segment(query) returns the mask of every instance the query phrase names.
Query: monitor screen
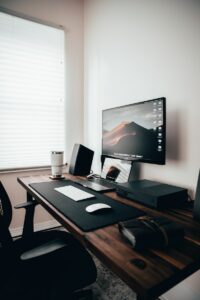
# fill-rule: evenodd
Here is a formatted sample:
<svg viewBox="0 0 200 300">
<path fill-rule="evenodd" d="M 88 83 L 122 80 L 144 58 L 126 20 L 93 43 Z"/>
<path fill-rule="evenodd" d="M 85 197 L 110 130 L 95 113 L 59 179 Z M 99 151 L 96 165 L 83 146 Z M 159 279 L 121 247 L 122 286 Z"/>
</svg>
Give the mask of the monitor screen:
<svg viewBox="0 0 200 300">
<path fill-rule="evenodd" d="M 166 99 L 162 97 L 163 98 L 159 98 L 141 102 L 109 109 L 103 110 L 102 115 L 102 156 L 114 157 L 122 159 L 133 160 L 138 160 L 144 162 L 159 164 L 165 164 L 166 124 Z"/>
</svg>

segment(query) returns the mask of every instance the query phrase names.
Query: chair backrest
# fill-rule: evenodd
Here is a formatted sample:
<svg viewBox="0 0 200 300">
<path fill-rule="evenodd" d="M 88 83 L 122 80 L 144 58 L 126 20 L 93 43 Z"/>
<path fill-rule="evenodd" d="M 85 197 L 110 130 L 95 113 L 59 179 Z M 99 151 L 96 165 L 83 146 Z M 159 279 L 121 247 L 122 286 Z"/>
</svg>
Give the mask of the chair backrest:
<svg viewBox="0 0 200 300">
<path fill-rule="evenodd" d="M 12 208 L 10 200 L 7 193 L 2 184 L 0 180 L 0 243 L 4 246 L 9 245 L 12 241 L 12 239 L 8 228 L 11 222 L 12 216 Z"/>
</svg>

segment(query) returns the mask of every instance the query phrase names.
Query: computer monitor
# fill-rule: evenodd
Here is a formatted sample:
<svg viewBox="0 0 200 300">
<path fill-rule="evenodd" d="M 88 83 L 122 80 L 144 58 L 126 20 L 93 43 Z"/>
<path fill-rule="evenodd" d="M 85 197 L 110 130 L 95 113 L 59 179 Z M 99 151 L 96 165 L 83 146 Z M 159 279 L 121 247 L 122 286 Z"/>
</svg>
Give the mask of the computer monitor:
<svg viewBox="0 0 200 300">
<path fill-rule="evenodd" d="M 142 162 L 160 164 L 165 164 L 166 133 L 166 99 L 162 97 L 159 98 L 127 105 L 104 110 L 102 112 L 102 157 L 114 157 L 129 160 L 137 160 Z"/>
</svg>

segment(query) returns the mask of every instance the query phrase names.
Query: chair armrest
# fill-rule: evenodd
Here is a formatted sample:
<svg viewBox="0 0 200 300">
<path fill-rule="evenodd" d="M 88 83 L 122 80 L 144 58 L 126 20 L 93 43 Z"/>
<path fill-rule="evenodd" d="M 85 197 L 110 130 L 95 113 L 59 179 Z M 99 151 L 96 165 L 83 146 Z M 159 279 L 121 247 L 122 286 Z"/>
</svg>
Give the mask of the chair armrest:
<svg viewBox="0 0 200 300">
<path fill-rule="evenodd" d="M 22 237 L 24 238 L 32 235 L 34 231 L 34 217 L 35 207 L 38 203 L 39 204 L 33 197 L 28 194 L 27 195 L 27 201 L 23 203 L 21 203 L 13 207 L 17 209 L 24 208 L 26 213 L 25 212 L 25 217 L 24 221 Z"/>
<path fill-rule="evenodd" d="M 65 242 L 67 241 L 58 238 L 46 243 L 36 247 L 32 249 L 21 254 L 20 259 L 23 261 L 25 261 L 46 255 L 56 251 L 62 248 L 67 246 L 69 244 Z"/>
<path fill-rule="evenodd" d="M 29 201 L 22 203 L 19 204 L 14 206 L 15 209 L 25 208 L 25 209 L 31 206 L 36 206 L 38 204 L 35 200 L 33 201 Z"/>
</svg>

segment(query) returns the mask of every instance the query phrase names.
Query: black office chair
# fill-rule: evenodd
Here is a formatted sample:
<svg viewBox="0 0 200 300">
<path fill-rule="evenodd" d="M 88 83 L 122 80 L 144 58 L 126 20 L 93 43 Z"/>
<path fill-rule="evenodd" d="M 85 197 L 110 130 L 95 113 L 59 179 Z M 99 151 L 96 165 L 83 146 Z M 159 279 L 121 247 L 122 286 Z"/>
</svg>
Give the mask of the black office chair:
<svg viewBox="0 0 200 300">
<path fill-rule="evenodd" d="M 95 281 L 97 273 L 94 263 L 90 255 L 78 241 L 69 233 L 65 231 L 53 230 L 49 231 L 31 232 L 28 233 L 27 229 L 23 231 L 22 237 L 13 241 L 8 228 L 12 218 L 12 207 L 8 196 L 1 182 L 0 183 L 0 294 L 2 300 L 20 299 L 21 300 L 53 300 L 51 299 L 61 300 L 76 299 L 76 295 L 82 295 L 77 290 L 87 286 Z M 32 201 L 18 207 L 26 207 L 25 225 L 27 223 L 31 224 L 30 217 L 33 213 L 36 202 Z M 87 297 L 91 293 L 86 291 L 85 294 Z"/>
</svg>

